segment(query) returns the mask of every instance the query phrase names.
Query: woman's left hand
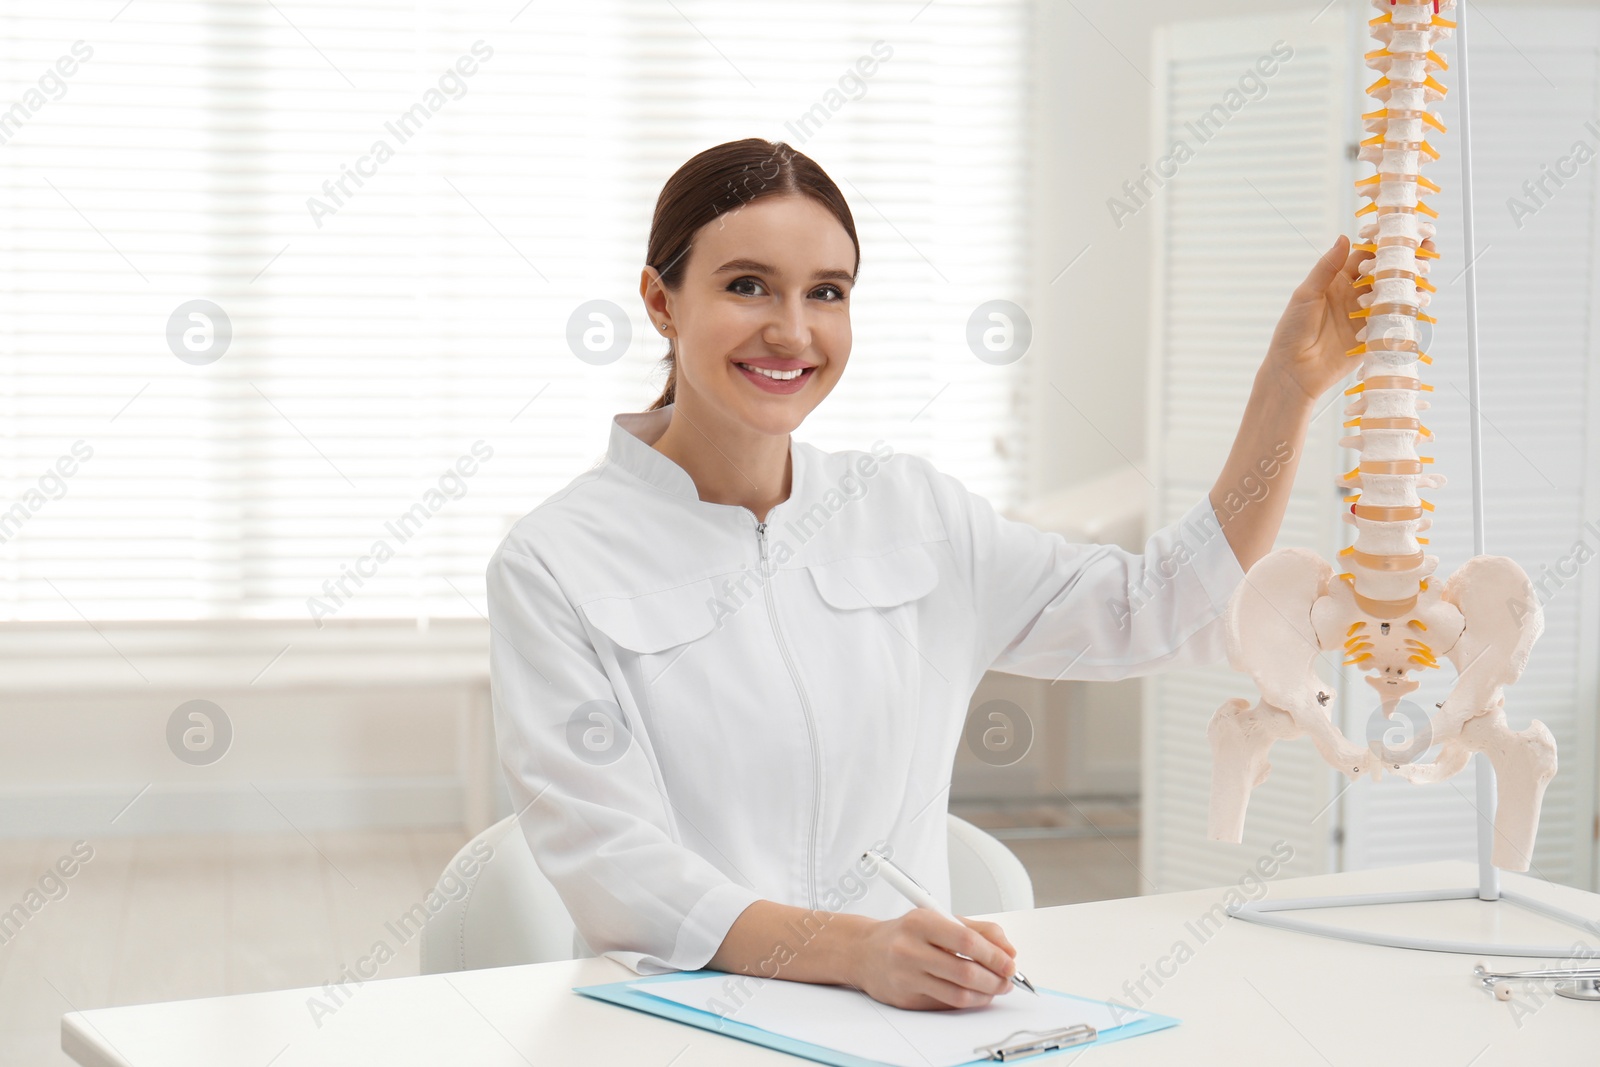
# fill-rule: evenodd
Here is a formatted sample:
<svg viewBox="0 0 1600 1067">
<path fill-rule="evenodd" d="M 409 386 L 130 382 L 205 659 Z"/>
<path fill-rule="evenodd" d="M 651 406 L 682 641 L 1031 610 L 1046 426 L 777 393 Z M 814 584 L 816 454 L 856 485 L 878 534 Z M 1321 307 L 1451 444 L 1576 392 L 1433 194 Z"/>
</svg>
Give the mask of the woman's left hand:
<svg viewBox="0 0 1600 1067">
<path fill-rule="evenodd" d="M 1358 366 L 1360 357 L 1347 354 L 1357 344 L 1356 335 L 1364 320 L 1350 318 L 1350 313 L 1359 309 L 1358 292 L 1353 286 L 1360 264 L 1373 256 L 1370 252 L 1352 250 L 1348 237 L 1341 235 L 1319 260 L 1293 294 L 1276 327 L 1261 371 L 1313 402 Z M 1424 241 L 1422 247 L 1433 250 L 1433 241 Z"/>
</svg>

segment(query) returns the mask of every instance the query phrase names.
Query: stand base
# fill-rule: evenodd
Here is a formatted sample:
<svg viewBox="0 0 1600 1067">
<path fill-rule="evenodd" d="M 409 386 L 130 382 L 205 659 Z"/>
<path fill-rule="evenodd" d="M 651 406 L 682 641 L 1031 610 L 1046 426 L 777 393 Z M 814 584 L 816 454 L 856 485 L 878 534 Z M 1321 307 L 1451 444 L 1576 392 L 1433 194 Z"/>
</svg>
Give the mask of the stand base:
<svg viewBox="0 0 1600 1067">
<path fill-rule="evenodd" d="M 1569 959 L 1600 959 L 1600 949 L 1588 949 L 1573 945 L 1528 945 L 1479 943 L 1415 937 L 1350 929 L 1296 918 L 1281 913 L 1328 908 L 1469 899 L 1482 899 L 1478 887 L 1462 889 L 1426 890 L 1250 902 L 1230 907 L 1227 913 L 1242 920 L 1305 933 L 1387 947 L 1462 954 Z M 1588 919 L 1508 889 L 1497 897 L 1592 934 L 1600 935 L 1600 920 Z M 1600 993 L 1580 996 L 1581 988 L 1569 994 L 1577 999 L 1600 999 Z M 1574 987 L 1594 984 L 1579 982 Z"/>
<path fill-rule="evenodd" d="M 1600 981 L 1589 979 L 1575 981 L 1563 981 L 1555 983 L 1553 987 L 1555 994 L 1570 999 L 1595 1002 L 1600 1002 Z"/>
</svg>

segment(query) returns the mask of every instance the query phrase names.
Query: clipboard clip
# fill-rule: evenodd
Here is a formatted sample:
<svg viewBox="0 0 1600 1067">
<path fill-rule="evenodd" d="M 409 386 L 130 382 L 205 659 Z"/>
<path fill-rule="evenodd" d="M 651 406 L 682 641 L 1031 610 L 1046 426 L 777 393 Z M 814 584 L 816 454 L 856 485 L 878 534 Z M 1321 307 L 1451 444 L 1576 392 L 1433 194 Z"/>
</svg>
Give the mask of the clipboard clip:
<svg viewBox="0 0 1600 1067">
<path fill-rule="evenodd" d="M 1086 1023 L 1053 1030 L 1018 1030 L 1001 1041 L 991 1045 L 977 1047 L 973 1051 L 987 1058 L 1004 1062 L 1044 1052 L 1093 1041 L 1097 1038 L 1097 1029 Z M 1034 1035 L 1031 1040 L 1024 1040 L 1014 1044 L 1007 1044 L 1020 1035 Z"/>
</svg>

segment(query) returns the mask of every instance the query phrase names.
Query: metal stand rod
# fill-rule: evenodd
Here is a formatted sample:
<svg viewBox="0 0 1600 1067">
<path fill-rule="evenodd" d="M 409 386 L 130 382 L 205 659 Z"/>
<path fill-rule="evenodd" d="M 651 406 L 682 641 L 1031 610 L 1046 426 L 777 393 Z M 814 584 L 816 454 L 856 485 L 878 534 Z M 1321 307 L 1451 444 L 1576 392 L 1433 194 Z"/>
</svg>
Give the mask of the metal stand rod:
<svg viewBox="0 0 1600 1067">
<path fill-rule="evenodd" d="M 1459 119 L 1462 172 L 1462 217 L 1464 253 L 1468 262 L 1465 269 L 1465 326 L 1469 407 L 1469 448 L 1472 477 L 1472 510 L 1475 557 L 1486 552 L 1485 507 L 1481 443 L 1481 419 L 1477 303 L 1476 250 L 1473 199 L 1471 136 L 1466 1 L 1461 1 L 1456 20 Z M 1500 895 L 1499 872 L 1491 862 L 1496 804 L 1496 776 L 1490 759 L 1481 752 L 1475 755 L 1476 805 L 1480 820 L 1477 829 L 1480 900 L 1494 900 Z"/>
</svg>

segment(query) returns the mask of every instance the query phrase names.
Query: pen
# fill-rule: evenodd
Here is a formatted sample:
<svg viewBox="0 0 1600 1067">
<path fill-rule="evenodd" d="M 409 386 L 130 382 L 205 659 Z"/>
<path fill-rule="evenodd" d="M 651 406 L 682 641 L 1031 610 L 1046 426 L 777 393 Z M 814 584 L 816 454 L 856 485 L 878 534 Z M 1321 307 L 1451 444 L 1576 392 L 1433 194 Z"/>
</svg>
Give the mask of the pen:
<svg viewBox="0 0 1600 1067">
<path fill-rule="evenodd" d="M 863 854 L 863 859 L 877 863 L 886 881 L 916 906 L 930 908 L 957 923 L 961 921 L 940 905 L 928 891 L 876 849 L 868 849 Z M 1037 995 L 1037 991 L 1029 980 L 1018 970 L 1010 977 L 1013 983 Z M 969 958 L 956 953 L 963 958 Z"/>
</svg>

